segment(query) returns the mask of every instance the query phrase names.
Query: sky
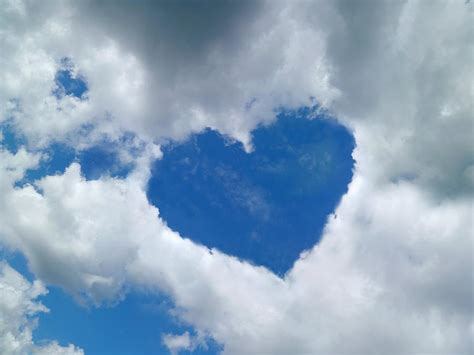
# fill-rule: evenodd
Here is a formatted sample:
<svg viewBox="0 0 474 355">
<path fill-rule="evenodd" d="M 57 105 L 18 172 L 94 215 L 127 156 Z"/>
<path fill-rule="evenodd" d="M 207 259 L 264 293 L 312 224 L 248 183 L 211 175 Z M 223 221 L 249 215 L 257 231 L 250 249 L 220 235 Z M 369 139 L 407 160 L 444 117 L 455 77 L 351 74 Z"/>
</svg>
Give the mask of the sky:
<svg viewBox="0 0 474 355">
<path fill-rule="evenodd" d="M 469 354 L 474 352 L 474 222 L 473 19 L 474 9 L 469 1 L 302 0 L 298 1 L 142 1 L 0 0 L 0 354 L 345 354 Z"/>
</svg>

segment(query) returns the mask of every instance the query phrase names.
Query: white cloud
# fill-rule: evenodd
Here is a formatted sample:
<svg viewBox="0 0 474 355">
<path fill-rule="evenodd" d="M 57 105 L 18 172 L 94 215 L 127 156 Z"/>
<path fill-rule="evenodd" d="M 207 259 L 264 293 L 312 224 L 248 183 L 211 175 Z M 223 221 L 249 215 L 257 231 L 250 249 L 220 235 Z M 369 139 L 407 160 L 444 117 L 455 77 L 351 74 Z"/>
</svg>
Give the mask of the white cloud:
<svg viewBox="0 0 474 355">
<path fill-rule="evenodd" d="M 3 17 L 8 19 L 2 39 L 2 61 L 6 63 L 5 76 L 0 88 L 0 99 L 7 104 L 13 97 L 18 100 L 20 108 L 14 111 L 5 104 L 4 119 L 13 115 L 17 126 L 28 136 L 30 145 L 44 145 L 50 139 L 72 139 L 71 134 L 83 124 L 91 123 L 97 126 L 95 134 L 104 133 L 114 137 L 128 130 L 135 132 L 144 137 L 160 138 L 165 137 L 183 138 L 190 133 L 210 126 L 250 144 L 249 132 L 260 122 L 274 119 L 274 109 L 280 107 L 297 107 L 311 104 L 311 96 L 327 104 L 337 95 L 337 91 L 329 86 L 327 66 L 324 60 L 324 42 L 322 34 L 312 28 L 298 29 L 297 19 L 287 21 L 290 9 L 265 3 L 247 2 L 181 6 L 170 3 L 142 2 L 131 9 L 129 4 L 85 2 L 49 2 L 43 6 L 24 6 L 25 11 L 15 12 L 5 7 Z M 83 101 L 69 97 L 58 101 L 51 93 L 60 59 L 65 56 L 71 57 L 89 85 L 88 100 Z M 194 24 L 207 27 L 206 31 L 195 31 Z M 32 25 L 27 24 L 32 16 L 35 20 Z"/>
<path fill-rule="evenodd" d="M 157 210 L 148 204 L 144 193 L 135 179 L 86 181 L 79 174 L 79 166 L 75 163 L 61 176 L 48 177 L 37 183 L 42 195 L 30 187 L 10 191 L 6 198 L 11 213 L 2 215 L 0 234 L 9 235 L 3 231 L 15 230 L 5 242 L 20 249 L 27 257 L 34 272 L 44 280 L 60 285 L 78 297 L 85 297 L 96 304 L 122 297 L 124 288 L 133 287 L 164 290 L 172 296 L 177 306 L 175 314 L 223 344 L 227 353 L 258 352 L 351 352 L 376 353 L 390 349 L 393 353 L 416 352 L 468 352 L 472 338 L 469 330 L 472 320 L 472 287 L 461 280 L 470 277 L 472 255 L 470 227 L 471 206 L 468 201 L 447 201 L 441 204 L 430 200 L 409 183 L 391 184 L 377 191 L 361 176 L 356 177 L 337 212 L 339 218 L 330 220 L 323 241 L 300 260 L 283 281 L 265 269 L 252 266 L 236 259 L 194 244 L 168 229 L 157 217 Z"/>
<path fill-rule="evenodd" d="M 172 334 L 162 334 L 162 340 L 163 344 L 167 347 L 171 354 L 177 354 L 181 351 L 189 351 L 191 352 L 195 350 L 197 346 L 202 345 L 202 340 L 197 336 L 191 336 L 188 331 L 187 331 L 180 335 Z"/>
<path fill-rule="evenodd" d="M 39 347 L 37 347 L 33 350 L 33 354 L 36 355 L 84 355 L 84 351 L 71 344 L 65 347 L 64 346 L 60 346 L 57 342 L 52 342 L 47 345 Z"/>
<path fill-rule="evenodd" d="M 472 188 L 473 152 L 472 99 L 472 5 L 463 1 L 349 2 L 304 1 L 285 3 L 233 3 L 234 8 L 217 7 L 208 15 L 196 18 L 188 9 L 152 3 L 137 7 L 82 2 L 77 9 L 66 3 L 45 3 L 3 7 L 1 40 L 3 65 L 0 95 L 5 111 L 11 98 L 20 99 L 21 112 L 3 113 L 2 120 L 14 115 L 14 123 L 29 138 L 31 146 L 39 146 L 57 137 L 78 144 L 73 132 L 85 122 L 97 125 L 86 145 L 106 134 L 115 137 L 130 129 L 146 142 L 169 136 L 179 138 L 209 125 L 248 143 L 250 128 L 274 118 L 273 110 L 279 106 L 296 107 L 308 103 L 311 95 L 326 104 L 354 133 L 357 142 L 355 178 L 336 212 L 338 218 L 330 217 L 320 245 L 305 253 L 283 280 L 264 269 L 197 245 L 170 230 L 147 200 L 144 190 L 149 159 L 160 156 L 157 146 L 152 147 L 129 178 L 85 181 L 75 163 L 62 175 L 45 178 L 32 187 L 13 188 L 13 183 L 40 158 L 23 150 L 15 155 L 2 151 L 0 158 L 0 236 L 2 243 L 24 252 L 34 273 L 44 281 L 60 285 L 79 298 L 98 304 L 122 298 L 128 286 L 166 291 L 176 303 L 176 315 L 223 344 L 225 353 L 471 353 L 473 341 L 473 255 Z M 70 55 L 89 81 L 88 102 L 71 98 L 58 102 L 50 94 L 58 59 Z M 202 24 L 209 24 L 209 31 L 200 31 Z M 186 344 L 185 337 L 172 339 Z M 245 106 L 256 98 L 249 111 Z"/>
<path fill-rule="evenodd" d="M 420 187 L 429 189 L 438 196 L 471 194 L 474 187 L 464 173 L 473 163 L 474 147 L 471 143 L 473 130 L 472 117 L 473 87 L 466 78 L 472 77 L 472 53 L 473 49 L 472 30 L 472 5 L 461 1 L 437 1 L 383 2 L 365 1 L 356 6 L 345 3 L 339 7 L 339 14 L 344 26 L 329 29 L 328 56 L 338 69 L 331 77 L 331 82 L 344 93 L 334 106 L 337 116 L 354 127 L 359 150 L 358 163 L 363 172 L 383 180 L 405 176 L 413 177 Z"/>
<path fill-rule="evenodd" d="M 42 312 L 50 311 L 38 301 L 35 301 L 38 297 L 47 293 L 46 289 L 41 282 L 37 280 L 31 283 L 7 264 L 2 262 L 0 265 L 0 351 L 3 354 L 24 354 L 28 353 L 38 355 L 42 354 L 55 355 L 84 355 L 83 351 L 71 344 L 66 347 L 62 347 L 56 342 L 51 342 L 44 345 L 38 345 L 33 342 L 32 333 L 37 325 L 37 320 L 35 316 Z"/>
</svg>

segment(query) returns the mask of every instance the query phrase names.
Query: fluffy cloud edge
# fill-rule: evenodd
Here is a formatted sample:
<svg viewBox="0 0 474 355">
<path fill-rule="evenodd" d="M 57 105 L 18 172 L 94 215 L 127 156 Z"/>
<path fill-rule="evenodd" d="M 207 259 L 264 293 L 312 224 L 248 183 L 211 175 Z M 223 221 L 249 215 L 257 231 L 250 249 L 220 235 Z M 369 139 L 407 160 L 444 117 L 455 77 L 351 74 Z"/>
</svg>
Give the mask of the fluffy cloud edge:
<svg viewBox="0 0 474 355">
<path fill-rule="evenodd" d="M 37 344 L 33 340 L 32 334 L 38 323 L 37 316 L 41 313 L 50 311 L 37 298 L 46 294 L 47 291 L 42 282 L 36 280 L 31 283 L 9 265 L 5 262 L 0 262 L 0 348 L 3 353 L 12 355 L 16 354 L 53 355 L 84 355 L 84 351 L 72 344 L 65 346 L 61 346 L 55 341 L 50 341 L 46 343 Z"/>
</svg>

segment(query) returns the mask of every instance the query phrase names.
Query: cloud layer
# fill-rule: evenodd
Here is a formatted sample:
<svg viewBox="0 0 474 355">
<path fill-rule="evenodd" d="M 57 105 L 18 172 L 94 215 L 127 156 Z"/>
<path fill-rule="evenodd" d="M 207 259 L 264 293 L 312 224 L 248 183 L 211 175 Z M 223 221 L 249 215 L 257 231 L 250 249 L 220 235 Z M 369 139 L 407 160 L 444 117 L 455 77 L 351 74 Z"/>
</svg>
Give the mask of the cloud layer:
<svg viewBox="0 0 474 355">
<path fill-rule="evenodd" d="M 74 3 L 6 1 L 1 8 L 2 79 L 0 83 L 1 121 L 7 122 L 26 138 L 28 147 L 14 154 L 2 148 L 0 156 L 0 239 L 3 245 L 22 251 L 36 276 L 47 283 L 58 284 L 80 300 L 98 305 L 119 301 L 130 287 L 167 292 L 176 303 L 176 315 L 195 327 L 200 337 L 210 336 L 224 345 L 224 353 L 471 353 L 474 335 L 472 274 L 473 240 L 472 195 L 474 178 L 472 104 L 472 5 L 462 1 L 358 2 L 250 2 L 210 3 L 198 10 L 175 3 L 144 2 L 139 5 L 88 2 Z M 39 162 L 42 147 L 57 139 L 80 149 L 104 138 L 117 139 L 125 132 L 133 132 L 143 144 L 159 143 L 166 138 L 182 138 L 209 125 L 251 147 L 251 128 L 274 119 L 275 110 L 313 104 L 319 102 L 353 131 L 357 143 L 355 176 L 335 215 L 329 217 L 321 243 L 303 254 L 283 280 L 266 270 L 183 239 L 160 219 L 158 210 L 147 202 L 145 189 L 149 163 L 160 155 L 157 146 L 146 147 L 133 173 L 124 179 L 84 180 L 76 162 L 62 175 L 44 177 L 30 186 L 14 187 L 26 170 Z M 69 57 L 88 84 L 87 99 L 54 96 L 55 76 L 62 58 Z"/>
</svg>

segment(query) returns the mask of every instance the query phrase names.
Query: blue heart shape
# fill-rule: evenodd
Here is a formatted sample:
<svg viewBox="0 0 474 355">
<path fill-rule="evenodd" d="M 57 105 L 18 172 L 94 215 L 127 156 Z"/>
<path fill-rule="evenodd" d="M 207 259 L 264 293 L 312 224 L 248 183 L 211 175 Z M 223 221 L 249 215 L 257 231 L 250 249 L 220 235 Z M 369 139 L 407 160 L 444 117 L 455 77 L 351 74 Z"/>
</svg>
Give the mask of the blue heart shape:
<svg viewBox="0 0 474 355">
<path fill-rule="evenodd" d="M 151 203 L 159 207 L 161 216 L 172 229 L 195 241 L 268 268 L 281 275 L 290 269 L 302 251 L 313 246 L 319 239 L 328 215 L 333 212 L 352 178 L 354 139 L 350 132 L 335 120 L 324 115 L 313 119 L 306 118 L 313 111 L 307 108 L 297 111 L 282 113 L 274 124 L 257 128 L 253 133 L 254 152 L 245 153 L 240 143 L 233 142 L 211 129 L 192 136 L 185 142 L 171 142 L 163 147 L 164 157 L 155 163 L 148 188 L 148 197 Z"/>
</svg>

